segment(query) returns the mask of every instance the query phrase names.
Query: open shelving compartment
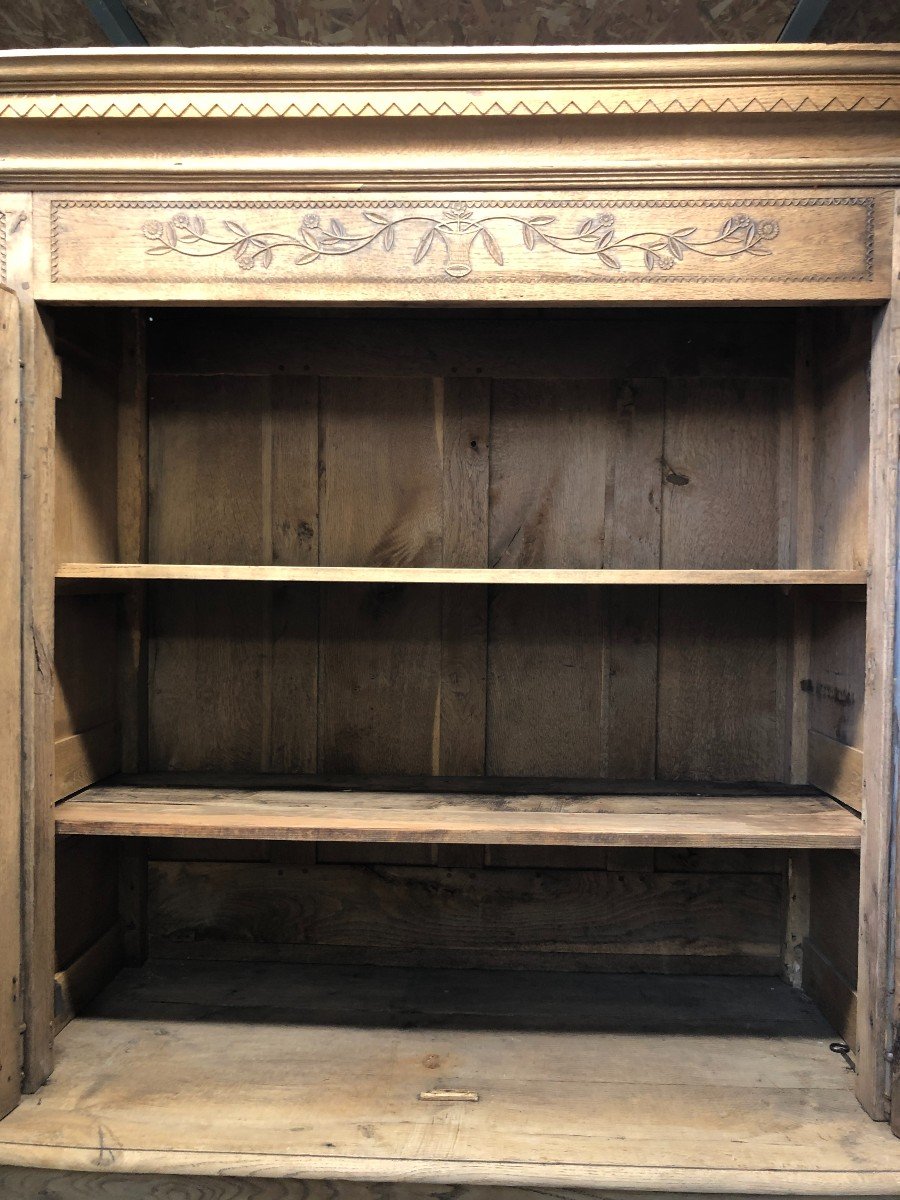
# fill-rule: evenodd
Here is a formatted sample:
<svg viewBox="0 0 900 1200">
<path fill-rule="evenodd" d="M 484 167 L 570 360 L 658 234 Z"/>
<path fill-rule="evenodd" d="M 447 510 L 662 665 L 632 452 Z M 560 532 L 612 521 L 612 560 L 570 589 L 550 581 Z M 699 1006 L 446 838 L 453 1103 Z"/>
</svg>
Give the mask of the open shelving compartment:
<svg viewBox="0 0 900 1200">
<path fill-rule="evenodd" d="M 869 383 L 873 309 L 294 310 L 57 308 L 53 317 L 63 385 L 56 415 L 56 591 L 57 1063 L 52 1082 L 0 1123 L 3 1161 L 205 1174 L 698 1191 L 890 1192 L 900 1176 L 900 1150 L 886 1126 L 870 1122 L 853 1096 L 868 562 Z"/>
</svg>

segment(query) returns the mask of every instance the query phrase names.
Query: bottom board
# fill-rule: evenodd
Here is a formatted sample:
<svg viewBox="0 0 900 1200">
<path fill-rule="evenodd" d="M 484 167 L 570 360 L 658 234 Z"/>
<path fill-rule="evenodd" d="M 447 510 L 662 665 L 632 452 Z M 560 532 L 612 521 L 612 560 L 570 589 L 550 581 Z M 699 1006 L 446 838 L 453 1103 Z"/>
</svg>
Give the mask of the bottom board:
<svg viewBox="0 0 900 1200">
<path fill-rule="evenodd" d="M 830 1030 L 808 1000 L 776 980 L 567 975 L 550 972 L 471 972 L 168 963 L 125 971 L 88 1014 L 72 1022 L 58 1039 L 58 1064 L 50 1083 L 0 1124 L 0 1165 L 88 1171 L 455 1184 L 819 1195 L 896 1195 L 900 1188 L 900 1146 L 885 1125 L 870 1122 L 853 1098 L 848 1064 L 829 1050 Z M 473 1093 L 477 1100 L 422 1100 L 423 1093 Z"/>
</svg>

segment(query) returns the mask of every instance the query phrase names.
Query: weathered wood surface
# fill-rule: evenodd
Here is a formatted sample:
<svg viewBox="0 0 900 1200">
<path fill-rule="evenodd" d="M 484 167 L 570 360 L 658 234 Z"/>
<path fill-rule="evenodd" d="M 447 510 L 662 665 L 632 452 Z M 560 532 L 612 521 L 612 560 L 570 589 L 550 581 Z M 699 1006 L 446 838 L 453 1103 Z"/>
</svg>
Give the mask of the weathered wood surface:
<svg viewBox="0 0 900 1200">
<path fill-rule="evenodd" d="M 862 814 L 862 787 L 864 760 L 862 751 L 819 733 L 814 730 L 809 731 L 809 767 L 808 776 L 810 783 L 838 799 L 856 811 Z"/>
<path fill-rule="evenodd" d="M 900 972 L 900 959 L 892 930 L 897 898 L 892 866 L 896 856 L 898 794 L 895 767 L 897 751 L 896 681 L 895 677 L 898 538 L 897 522 L 900 428 L 900 293 L 897 289 L 900 266 L 900 227 L 894 222 L 894 292 L 892 300 L 875 318 L 872 345 L 868 546 L 870 570 L 865 648 L 865 712 L 862 732 L 866 755 L 863 783 L 864 828 L 861 855 L 861 889 L 858 1004 L 860 1028 L 866 1032 L 860 1044 L 858 1097 L 868 1113 L 884 1118 L 897 1065 L 891 1066 L 886 1055 L 895 1050 L 898 1022 L 896 980 Z"/>
<path fill-rule="evenodd" d="M 93 786 L 55 809 L 59 833 L 173 837 L 197 837 L 287 840 L 406 841 L 505 844 L 703 846 L 759 848 L 859 848 L 860 821 L 826 796 L 816 795 L 718 797 L 710 788 L 702 796 L 628 795 L 535 795 L 507 796 L 445 793 L 259 790 L 146 787 L 125 784 Z"/>
<path fill-rule="evenodd" d="M 62 1033 L 53 1088 L 26 1102 L 0 1126 L 0 1159 L 8 1164 L 90 1170 L 112 1176 L 139 1170 L 255 1176 L 556 1187 L 733 1190 L 807 1194 L 892 1195 L 900 1186 L 900 1147 L 885 1126 L 870 1123 L 852 1098 L 844 1062 L 828 1050 L 829 1029 L 802 996 L 770 980 L 679 979 L 438 972 L 163 964 L 143 972 L 125 971 L 92 1014 L 76 1020 Z M 418 1094 L 438 1086 L 477 1091 L 478 1104 L 422 1104 Z"/>
<path fill-rule="evenodd" d="M 21 593 L 20 466 L 20 336 L 18 299 L 12 292 L 0 287 L 0 504 L 3 513 L 0 522 L 0 730 L 0 927 L 0 1116 L 16 1104 L 21 1090 L 22 1006 L 20 981 L 22 942 L 21 819 Z"/>
<path fill-rule="evenodd" d="M 776 974 L 781 957 L 782 877 L 748 860 L 717 872 L 700 860 L 693 871 L 676 862 L 653 870 L 652 851 L 642 851 L 649 861 L 617 868 L 613 850 L 594 849 L 595 862 L 542 868 L 387 865 L 372 863 L 314 863 L 281 851 L 268 862 L 255 851 L 243 856 L 235 843 L 234 861 L 165 861 L 153 854 L 150 873 L 151 951 L 163 957 L 475 967 L 504 966 L 568 971 L 715 972 L 726 974 Z"/>
</svg>

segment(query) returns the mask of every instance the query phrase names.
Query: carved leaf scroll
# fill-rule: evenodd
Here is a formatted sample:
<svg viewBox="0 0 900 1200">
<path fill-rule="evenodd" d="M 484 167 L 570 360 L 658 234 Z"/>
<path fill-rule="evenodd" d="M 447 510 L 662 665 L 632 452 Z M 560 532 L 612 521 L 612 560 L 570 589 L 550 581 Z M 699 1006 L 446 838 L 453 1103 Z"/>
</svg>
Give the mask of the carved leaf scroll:
<svg viewBox="0 0 900 1200">
<path fill-rule="evenodd" d="M 592 259 L 612 272 L 634 267 L 648 272 L 669 271 L 690 256 L 724 259 L 771 254 L 769 243 L 780 234 L 776 220 L 755 218 L 743 212 L 731 213 L 718 228 L 704 233 L 695 225 L 672 230 L 652 229 L 636 232 L 620 232 L 613 211 L 600 209 L 566 233 L 557 226 L 557 217 L 541 214 L 522 216 L 510 211 L 479 213 L 464 202 L 451 202 L 436 216 L 418 213 L 391 217 L 375 208 L 361 211 L 365 223 L 350 232 L 341 220 L 332 217 L 325 228 L 317 211 L 306 212 L 296 230 L 252 230 L 234 219 L 222 220 L 219 228 L 211 228 L 198 212 L 181 212 L 164 221 L 148 220 L 141 227 L 151 255 L 177 254 L 194 258 L 232 257 L 240 270 L 268 269 L 279 258 L 293 254 L 293 265 L 300 268 L 324 259 L 341 257 L 379 248 L 384 254 L 393 252 L 399 235 L 409 228 L 416 235 L 409 252 L 412 264 L 421 263 L 438 245 L 445 251 L 441 271 L 450 278 L 463 278 L 473 271 L 473 252 L 478 242 L 497 266 L 504 266 L 503 236 L 517 225 L 526 249 L 533 252 L 539 245 L 556 254 Z"/>
</svg>

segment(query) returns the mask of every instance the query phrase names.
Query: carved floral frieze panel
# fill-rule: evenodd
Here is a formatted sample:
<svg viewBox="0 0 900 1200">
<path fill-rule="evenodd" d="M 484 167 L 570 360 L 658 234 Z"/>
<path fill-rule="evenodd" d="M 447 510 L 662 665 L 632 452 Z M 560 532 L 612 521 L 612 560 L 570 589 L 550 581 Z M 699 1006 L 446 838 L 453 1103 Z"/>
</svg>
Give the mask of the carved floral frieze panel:
<svg viewBox="0 0 900 1200">
<path fill-rule="evenodd" d="M 330 299 L 624 299 L 676 293 L 682 286 L 699 300 L 706 295 L 752 298 L 794 288 L 831 288 L 850 297 L 880 294 L 883 287 L 877 247 L 878 196 L 839 193 L 723 196 L 582 196 L 575 198 L 476 196 L 283 198 L 279 197 L 50 197 L 47 294 L 81 297 L 85 287 L 104 285 L 169 296 L 270 295 L 277 298 Z"/>
</svg>

